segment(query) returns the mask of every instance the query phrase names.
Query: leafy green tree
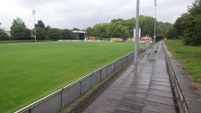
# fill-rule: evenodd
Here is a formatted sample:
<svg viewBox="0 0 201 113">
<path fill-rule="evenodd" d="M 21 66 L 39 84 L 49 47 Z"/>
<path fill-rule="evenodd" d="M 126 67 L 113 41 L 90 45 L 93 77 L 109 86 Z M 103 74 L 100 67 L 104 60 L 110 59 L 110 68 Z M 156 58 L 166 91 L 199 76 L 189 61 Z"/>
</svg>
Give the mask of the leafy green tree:
<svg viewBox="0 0 201 113">
<path fill-rule="evenodd" d="M 193 37 L 194 40 L 192 45 L 201 45 L 201 14 L 200 14 L 196 16 L 195 23 L 196 23 L 194 32 Z M 201 5 L 201 4 L 200 3 L 200 5 Z"/>
<path fill-rule="evenodd" d="M 45 29 L 40 27 L 36 27 L 36 34 L 37 40 L 45 40 L 46 34 L 46 33 Z"/>
<path fill-rule="evenodd" d="M 128 38 L 129 36 L 129 32 L 128 27 L 124 26 L 123 25 L 122 32 L 121 31 L 123 38 Z"/>
<path fill-rule="evenodd" d="M 121 19 L 114 19 L 109 23 L 97 24 L 92 27 L 87 28 L 87 32 L 88 36 L 94 36 L 102 38 L 118 37 L 125 38 L 129 37 L 133 37 L 133 31 L 135 27 L 135 18 L 132 18 L 130 19 L 125 20 Z M 149 35 L 149 36 L 153 36 L 154 30 L 155 19 L 154 18 L 149 16 L 145 16 L 141 15 L 140 18 L 140 24 L 142 36 Z M 171 25 L 173 24 L 169 23 L 158 22 L 157 31 L 158 34 L 163 35 L 164 38 L 170 28 L 173 26 Z"/>
<path fill-rule="evenodd" d="M 124 24 L 126 25 L 124 26 L 127 26 L 129 34 L 129 37 L 133 37 L 133 31 L 135 27 L 135 20 L 136 22 L 135 18 L 130 18 L 132 19 L 125 20 Z"/>
<path fill-rule="evenodd" d="M 182 35 L 183 29 L 184 29 L 182 25 L 182 17 L 181 17 L 177 19 L 173 26 L 174 28 L 176 37 L 180 37 L 178 36 Z"/>
<path fill-rule="evenodd" d="M 165 36 L 166 38 L 171 39 L 178 39 L 178 37 L 176 35 L 175 28 L 174 30 L 173 25 L 167 32 Z"/>
<path fill-rule="evenodd" d="M 112 36 L 110 37 L 114 37 L 119 38 L 123 37 L 121 32 L 122 28 L 122 26 L 116 26 L 112 33 Z"/>
<path fill-rule="evenodd" d="M 96 24 L 93 29 L 94 35 L 95 36 L 99 38 L 106 38 L 107 36 L 107 31 L 106 33 L 107 25 L 108 24 Z"/>
<path fill-rule="evenodd" d="M 22 19 L 18 18 L 16 18 L 13 22 L 11 28 L 11 33 L 12 39 L 19 40 L 30 40 L 31 38 L 31 34 L 29 28 L 28 30 Z"/>
<path fill-rule="evenodd" d="M 46 32 L 48 32 L 51 28 L 50 24 L 49 26 L 48 24 L 45 28 Z"/>
<path fill-rule="evenodd" d="M 118 18 L 120 19 L 115 19 L 111 20 L 111 23 L 121 22 L 122 24 L 124 21 L 125 20 Z"/>
<path fill-rule="evenodd" d="M 188 11 L 191 15 L 195 16 L 199 14 L 201 14 L 201 0 L 195 0 L 194 3 L 191 4 L 193 5 L 188 7 Z"/>
<path fill-rule="evenodd" d="M 184 44 L 187 45 L 194 45 L 196 46 L 201 45 L 201 31 L 200 33 L 201 26 L 201 0 L 194 0 L 196 1 L 192 4 L 193 5 L 188 7 L 188 12 L 183 14 L 182 16 L 178 18 L 174 24 L 175 35 L 181 38 Z"/>
<path fill-rule="evenodd" d="M 89 27 L 86 29 L 87 36 L 95 36 L 93 30 L 93 28 Z"/>
<path fill-rule="evenodd" d="M 45 25 L 42 20 L 38 20 L 38 23 L 34 26 L 39 27 L 45 29 Z"/>
<path fill-rule="evenodd" d="M 113 31 L 115 27 L 115 23 L 113 22 L 111 23 L 109 23 L 107 28 L 106 29 L 106 33 L 108 38 L 114 37 L 112 36 L 113 32 Z"/>
<path fill-rule="evenodd" d="M 56 40 L 60 39 L 61 35 L 61 34 L 60 30 L 56 29 L 57 28 L 53 28 L 49 30 L 47 34 L 47 38 L 51 40 Z"/>
<path fill-rule="evenodd" d="M 4 32 L 4 31 L 5 30 L 0 28 L 0 35 L 6 34 Z"/>
<path fill-rule="evenodd" d="M 3 30 L 0 26 L 0 40 L 9 40 L 10 38 L 10 36 L 9 36 L 5 33 L 4 28 Z M 1 27 L 1 23 L 0 21 L 0 25 Z"/>
<path fill-rule="evenodd" d="M 27 40 L 31 40 L 32 39 L 31 35 L 31 31 L 27 28 L 25 31 L 25 39 Z"/>
<path fill-rule="evenodd" d="M 125 26 L 123 26 L 119 24 L 120 25 L 116 24 L 118 25 L 115 25 L 114 30 L 113 29 L 111 37 L 125 38 L 127 38 L 129 36 L 129 32 L 127 27 Z"/>
<path fill-rule="evenodd" d="M 72 39 L 72 31 L 67 29 L 65 29 L 61 31 L 61 39 Z"/>
<path fill-rule="evenodd" d="M 164 35 L 158 34 L 156 36 L 156 42 L 157 42 L 164 39 L 165 38 Z"/>
<path fill-rule="evenodd" d="M 5 30 L 0 28 L 0 40 L 9 40 L 11 38 L 3 31 Z M 0 24 L 1 26 L 1 22 Z"/>
<path fill-rule="evenodd" d="M 166 23 L 161 22 L 157 22 L 157 26 L 156 33 L 162 35 L 164 38 L 166 36 L 168 32 L 172 27 L 173 25 L 171 23 L 165 22 Z"/>
<path fill-rule="evenodd" d="M 154 29 L 155 19 L 153 17 L 145 16 L 141 15 L 140 17 L 140 21 L 141 35 L 143 36 L 147 35 L 152 36 L 154 35 Z"/>
<path fill-rule="evenodd" d="M 96 24 L 93 28 L 93 30 L 94 36 L 99 37 L 100 37 L 101 28 L 101 24 Z"/>
<path fill-rule="evenodd" d="M 193 22 L 195 26 L 194 27 L 193 35 L 192 37 L 193 39 L 191 45 L 197 45 L 195 46 L 200 45 L 201 47 L 201 31 L 200 33 L 201 27 L 201 0 L 195 0 L 195 1 L 189 9 L 188 12 L 189 10 L 190 16 L 191 14 L 193 18 L 194 16 L 194 20 Z"/>
<path fill-rule="evenodd" d="M 80 29 L 78 28 L 74 28 L 71 30 L 76 31 L 80 31 Z"/>
<path fill-rule="evenodd" d="M 3 28 L 2 30 L 0 26 L 0 33 L 3 33 Z M 1 27 L 1 23 L 0 21 L 0 25 Z"/>
<path fill-rule="evenodd" d="M 105 38 L 110 38 L 110 37 L 107 32 L 107 29 L 109 25 L 108 23 L 103 23 L 105 24 L 102 24 L 100 37 Z"/>
<path fill-rule="evenodd" d="M 192 45 L 193 38 L 192 37 L 194 33 L 194 24 L 195 26 L 194 22 L 190 22 L 195 19 L 194 18 L 194 17 L 188 14 L 185 14 L 181 19 L 180 27 L 182 28 L 180 32 L 182 33 L 179 35 L 181 38 L 184 44 L 188 45 Z"/>
</svg>

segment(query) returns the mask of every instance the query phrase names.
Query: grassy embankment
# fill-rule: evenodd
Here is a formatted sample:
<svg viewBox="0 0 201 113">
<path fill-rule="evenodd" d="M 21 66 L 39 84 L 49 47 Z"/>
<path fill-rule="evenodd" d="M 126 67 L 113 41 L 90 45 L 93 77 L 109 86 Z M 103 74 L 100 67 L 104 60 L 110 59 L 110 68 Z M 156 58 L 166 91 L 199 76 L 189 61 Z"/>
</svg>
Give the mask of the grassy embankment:
<svg viewBox="0 0 201 113">
<path fill-rule="evenodd" d="M 50 42 L 48 43 L 38 43 L 4 44 L 0 44 L 0 113 L 13 112 L 28 104 L 64 86 L 101 67 L 133 51 L 133 43 L 121 43 L 99 42 Z"/>
<path fill-rule="evenodd" d="M 181 41 L 179 40 L 166 40 L 165 43 L 170 51 L 173 53 L 174 58 L 178 59 L 181 63 L 182 63 L 183 67 L 188 74 L 192 76 L 195 82 L 201 83 L 201 47 L 199 46 L 200 47 L 192 46 L 187 46 L 183 45 Z"/>
</svg>

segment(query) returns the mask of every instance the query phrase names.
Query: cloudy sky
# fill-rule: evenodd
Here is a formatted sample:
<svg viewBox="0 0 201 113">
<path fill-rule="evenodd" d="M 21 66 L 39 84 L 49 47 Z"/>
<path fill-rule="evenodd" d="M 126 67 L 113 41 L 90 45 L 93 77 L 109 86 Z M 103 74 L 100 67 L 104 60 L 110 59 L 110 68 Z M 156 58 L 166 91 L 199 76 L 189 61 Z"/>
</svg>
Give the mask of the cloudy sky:
<svg viewBox="0 0 201 113">
<path fill-rule="evenodd" d="M 0 27 L 8 30 L 11 26 L 13 21 L 16 17 L 20 17 L 25 23 L 28 28 L 33 28 L 34 24 L 33 13 L 32 15 L 32 10 L 36 10 L 35 19 L 36 24 L 38 20 L 42 20 L 45 24 L 45 25 L 49 25 L 53 28 L 69 28 L 67 29 L 77 28 L 84 29 L 90 26 L 91 27 L 98 23 L 105 23 L 109 22 L 113 19 L 117 19 L 120 18 L 125 19 L 129 19 L 135 17 L 136 7 L 136 0 L 3 0 L 0 4 L 0 23 L 2 23 Z M 191 5 L 195 0 L 157 0 L 157 20 L 160 21 L 174 23 L 177 18 L 183 13 L 187 12 L 187 6 Z M 150 16 L 154 17 L 154 0 L 140 0 L 140 15 Z"/>
</svg>

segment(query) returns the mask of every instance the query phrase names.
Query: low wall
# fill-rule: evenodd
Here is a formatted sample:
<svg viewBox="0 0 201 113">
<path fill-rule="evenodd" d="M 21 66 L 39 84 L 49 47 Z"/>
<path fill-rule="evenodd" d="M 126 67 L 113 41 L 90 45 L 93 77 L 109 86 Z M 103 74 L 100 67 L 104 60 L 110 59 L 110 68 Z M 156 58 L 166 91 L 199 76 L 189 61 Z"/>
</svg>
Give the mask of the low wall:
<svg viewBox="0 0 201 113">
<path fill-rule="evenodd" d="M 124 65 L 133 60 L 134 52 L 133 52 L 129 54 L 97 70 L 88 75 L 87 75 L 76 81 L 70 84 L 63 88 L 58 90 L 35 102 L 15 112 L 16 113 L 56 113 L 63 109 L 63 108 L 71 103 L 84 94 L 90 89 L 94 86 L 100 82 L 105 78 L 120 68 Z M 148 47 L 141 48 L 137 51 L 140 53 L 145 50 L 145 49 L 150 47 L 151 46 L 146 46 Z"/>
<path fill-rule="evenodd" d="M 170 60 L 168 55 L 165 49 L 164 44 L 163 42 L 163 50 L 165 51 L 165 55 L 166 65 L 168 69 L 169 77 L 170 75 L 171 84 L 173 88 L 175 99 L 176 97 L 176 102 L 178 106 L 179 110 L 180 113 L 189 113 L 189 111 L 187 105 L 187 104 L 183 95 L 179 84 L 176 76 L 174 71 L 172 67 L 173 67 Z"/>
</svg>

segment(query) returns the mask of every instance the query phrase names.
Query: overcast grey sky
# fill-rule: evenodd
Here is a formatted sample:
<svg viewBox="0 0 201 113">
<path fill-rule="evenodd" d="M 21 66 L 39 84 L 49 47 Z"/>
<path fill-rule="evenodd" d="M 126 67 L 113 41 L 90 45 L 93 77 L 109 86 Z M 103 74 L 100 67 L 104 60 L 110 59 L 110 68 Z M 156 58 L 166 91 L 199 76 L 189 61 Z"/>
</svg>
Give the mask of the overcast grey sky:
<svg viewBox="0 0 201 113">
<path fill-rule="evenodd" d="M 88 27 L 92 27 L 94 25 L 98 23 L 107 23 L 114 19 L 122 18 L 123 19 L 127 19 L 137 16 L 135 15 L 136 9 L 136 0 L 3 0 L 0 4 L 0 22 L 2 23 L 1 28 L 9 29 L 11 26 L 13 21 L 16 17 L 20 17 L 25 23 L 28 28 L 33 28 L 34 24 L 34 18 L 33 20 L 32 9 L 36 10 L 35 19 L 36 24 L 38 20 L 42 20 L 45 24 L 45 25 L 49 25 L 53 28 L 62 28 L 60 29 L 66 28 L 71 29 L 75 27 L 77 28 L 84 29 Z M 179 16 L 187 11 L 187 6 L 191 5 L 195 0 L 157 0 L 157 20 L 160 21 L 174 23 Z M 154 17 L 154 0 L 140 0 L 140 15 L 150 16 Z"/>
</svg>

